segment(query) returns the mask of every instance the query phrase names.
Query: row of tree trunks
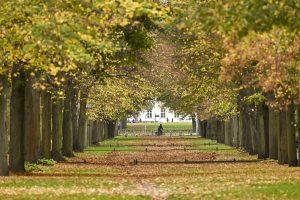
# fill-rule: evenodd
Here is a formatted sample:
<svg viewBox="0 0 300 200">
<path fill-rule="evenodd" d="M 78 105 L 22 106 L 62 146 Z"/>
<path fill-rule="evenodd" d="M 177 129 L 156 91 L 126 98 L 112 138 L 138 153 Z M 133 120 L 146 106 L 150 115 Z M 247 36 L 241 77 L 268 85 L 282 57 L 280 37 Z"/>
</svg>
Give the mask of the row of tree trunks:
<svg viewBox="0 0 300 200">
<path fill-rule="evenodd" d="M 86 139 L 86 146 L 92 145 L 96 145 L 100 142 L 106 139 L 112 138 L 118 135 L 118 125 L 117 121 L 110 121 L 106 122 L 98 120 L 96 121 L 88 120 L 87 132 Z"/>
<path fill-rule="evenodd" d="M 101 141 L 102 141 L 103 129 L 102 122 L 100 121 L 93 121 L 92 124 L 92 144 L 96 144 Z"/>
<path fill-rule="evenodd" d="M 70 157 L 74 156 L 73 151 L 83 151 L 85 147 L 92 144 L 92 142 L 99 142 L 105 139 L 116 137 L 118 130 L 118 121 L 110 121 L 106 123 L 98 121 L 94 123 L 94 130 L 91 130 L 88 136 L 87 125 L 87 100 L 88 94 L 87 90 L 78 91 L 71 82 L 67 85 L 64 99 L 52 94 L 45 90 L 41 90 L 35 87 L 37 82 L 37 76 L 25 71 L 21 63 L 14 63 L 12 70 L 9 121 L 9 130 L 10 134 L 9 141 L 9 151 L 8 153 L 7 116 L 7 97 L 9 85 L 4 76 L 0 78 L 0 84 L 1 88 L 0 95 L 0 175 L 8 175 L 9 170 L 13 172 L 24 172 L 25 168 L 24 164 L 25 160 L 31 162 L 36 162 L 41 158 L 53 159 L 57 161 L 65 161 L 64 156 Z M 79 102 L 79 110 L 78 107 L 78 97 L 80 97 Z"/>
<path fill-rule="evenodd" d="M 277 111 L 264 105 L 258 107 L 254 110 L 246 107 L 240 110 L 240 115 L 224 121 L 213 119 L 208 120 L 208 124 L 206 128 L 207 134 L 200 134 L 204 137 L 215 139 L 220 143 L 225 143 L 226 145 L 243 148 L 248 151 L 252 155 L 258 155 L 259 160 L 268 158 L 273 159 L 277 159 L 279 164 L 289 164 L 289 166 L 295 166 L 299 165 L 299 154 L 297 155 L 299 151 L 299 145 L 297 148 L 297 137 L 299 141 L 300 130 L 299 125 L 299 108 L 294 105 L 290 106 L 287 110 Z M 205 132 L 203 130 L 199 132 Z"/>
<path fill-rule="evenodd" d="M 0 87 L 2 88 L 0 92 L 0 176 L 7 176 L 9 172 L 8 166 L 8 162 L 7 151 L 8 151 L 7 144 L 7 132 L 6 121 L 7 101 L 7 95 L 8 85 L 6 77 L 2 76 L 0 76 Z"/>
</svg>

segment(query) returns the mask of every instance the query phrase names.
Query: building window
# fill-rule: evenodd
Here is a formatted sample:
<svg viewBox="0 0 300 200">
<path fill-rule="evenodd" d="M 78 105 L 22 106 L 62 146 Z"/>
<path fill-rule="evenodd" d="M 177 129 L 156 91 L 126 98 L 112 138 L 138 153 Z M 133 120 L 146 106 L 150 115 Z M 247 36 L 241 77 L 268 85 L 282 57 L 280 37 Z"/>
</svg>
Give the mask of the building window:
<svg viewBox="0 0 300 200">
<path fill-rule="evenodd" d="M 152 110 L 147 110 L 147 114 L 146 117 L 148 118 L 152 118 Z"/>
<path fill-rule="evenodd" d="M 180 116 L 180 114 L 176 112 L 174 112 L 174 114 L 175 118 L 179 118 Z"/>
<path fill-rule="evenodd" d="M 165 118 L 166 116 L 166 109 L 165 108 L 161 108 L 161 118 Z"/>
</svg>

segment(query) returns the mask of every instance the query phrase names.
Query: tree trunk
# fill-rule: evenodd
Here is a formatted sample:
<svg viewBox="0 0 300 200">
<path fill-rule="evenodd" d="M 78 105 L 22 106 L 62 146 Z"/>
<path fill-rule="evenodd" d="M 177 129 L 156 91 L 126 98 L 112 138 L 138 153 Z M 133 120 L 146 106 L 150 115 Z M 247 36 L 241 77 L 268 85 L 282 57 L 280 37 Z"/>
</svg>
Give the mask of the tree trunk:
<svg viewBox="0 0 300 200">
<path fill-rule="evenodd" d="M 96 143 L 100 142 L 101 138 L 101 133 L 99 127 L 100 129 L 100 125 L 99 123 L 101 122 L 97 121 L 94 121 L 90 124 L 92 124 L 92 144 L 98 144 Z"/>
<path fill-rule="evenodd" d="M 212 132 L 211 128 L 212 130 L 211 121 L 209 118 L 207 121 L 207 129 L 205 130 L 207 130 L 206 134 L 206 138 L 208 138 L 209 139 L 211 134 L 211 130 Z"/>
<path fill-rule="evenodd" d="M 58 99 L 60 100 L 54 100 L 52 106 L 52 129 L 53 133 L 52 144 L 52 156 L 54 160 L 59 161 L 63 161 L 65 160 L 62 154 L 62 150 L 61 152 L 62 146 L 62 130 L 63 112 L 63 104 L 62 100 Z"/>
<path fill-rule="evenodd" d="M 225 143 L 225 122 L 224 121 L 220 121 L 220 143 L 226 144 Z"/>
<path fill-rule="evenodd" d="M 197 135 L 200 135 L 201 133 L 201 123 L 200 119 L 196 118 L 195 120 L 196 126 L 196 131 L 195 131 Z"/>
<path fill-rule="evenodd" d="M 119 130 L 119 124 L 118 126 L 119 122 L 118 120 L 115 120 L 114 123 L 115 128 L 114 126 L 113 138 L 114 137 L 118 136 Z"/>
<path fill-rule="evenodd" d="M 223 121 L 218 120 L 217 123 L 217 131 L 218 129 L 217 134 L 217 141 L 218 143 L 222 143 L 222 133 L 223 135 L 222 129 L 222 125 Z"/>
<path fill-rule="evenodd" d="M 120 128 L 123 130 L 127 128 L 127 117 L 123 118 L 120 122 Z"/>
<path fill-rule="evenodd" d="M 269 127 L 269 158 L 272 159 L 278 159 L 278 144 L 277 137 L 279 136 L 280 128 L 280 124 L 279 113 L 274 110 L 275 109 L 270 108 L 269 111 L 269 119 L 268 123 Z"/>
<path fill-rule="evenodd" d="M 281 111 L 280 114 L 280 129 L 278 139 L 278 163 L 281 164 L 287 164 L 288 162 L 287 144 L 287 132 L 286 115 L 287 117 L 286 111 Z"/>
<path fill-rule="evenodd" d="M 74 150 L 78 150 L 78 105 L 78 90 L 76 88 L 72 87 L 71 90 L 71 99 L 70 97 L 71 103 L 71 111 L 72 123 L 73 141 L 73 148 Z"/>
<path fill-rule="evenodd" d="M 62 154 L 67 157 L 72 157 L 74 156 L 73 151 L 73 139 L 72 124 L 71 105 L 71 93 L 69 87 L 71 87 L 69 83 L 67 86 L 67 87 L 65 95 L 66 95 L 64 101 L 63 122 L 63 137 Z"/>
<path fill-rule="evenodd" d="M 225 120 L 225 144 L 229 146 L 231 146 L 231 121 L 229 118 L 226 122 Z"/>
<path fill-rule="evenodd" d="M 192 117 L 192 132 L 195 133 L 196 133 L 196 129 L 197 129 L 196 125 L 196 121 L 195 117 Z"/>
<path fill-rule="evenodd" d="M 104 126 L 104 122 L 103 121 L 99 121 L 99 127 L 100 137 L 100 141 L 103 141 L 104 139 L 104 130 L 103 132 Z"/>
<path fill-rule="evenodd" d="M 105 122 L 104 125 L 104 138 L 107 139 L 109 138 L 108 129 L 108 122 Z"/>
<path fill-rule="evenodd" d="M 48 91 L 43 91 L 41 96 L 42 108 L 42 116 L 41 114 L 42 120 L 42 157 L 45 158 L 50 159 L 51 157 L 51 117 L 52 113 L 51 98 L 51 93 L 47 92 Z"/>
<path fill-rule="evenodd" d="M 240 146 L 239 145 L 239 131 L 238 133 L 239 127 L 238 128 L 239 122 L 239 120 L 237 116 L 233 116 L 232 120 L 231 131 L 232 129 L 233 138 L 232 145 L 236 147 Z"/>
<path fill-rule="evenodd" d="M 25 89 L 25 119 L 24 126 L 25 136 L 24 140 L 25 144 L 25 160 L 31 162 L 38 162 L 36 161 L 40 158 L 41 152 L 41 145 L 40 147 L 41 142 L 40 119 L 40 93 L 35 87 L 34 89 L 34 85 L 36 82 L 36 77 L 34 76 L 30 76 L 30 74 L 27 78 Z"/>
<path fill-rule="evenodd" d="M 86 91 L 81 91 L 80 98 L 80 107 L 78 123 L 78 150 L 82 152 L 83 150 L 84 152 L 85 145 L 85 141 L 87 133 L 87 120 L 86 113 L 87 99 L 88 95 Z"/>
<path fill-rule="evenodd" d="M 116 127 L 117 129 L 116 125 L 116 121 L 109 121 L 107 125 L 108 129 L 108 138 L 111 139 L 115 137 L 116 133 Z"/>
<path fill-rule="evenodd" d="M 287 111 L 286 113 L 287 137 L 287 146 L 288 158 L 288 162 L 289 166 L 297 166 L 298 162 L 297 157 L 296 138 L 296 133 L 295 112 L 295 108 L 293 104 L 292 104 Z"/>
<path fill-rule="evenodd" d="M 86 137 L 85 142 L 85 146 L 91 146 L 92 144 L 92 139 L 93 125 L 93 121 L 91 120 L 87 120 L 86 136 L 85 139 Z"/>
<path fill-rule="evenodd" d="M 212 138 L 213 140 L 217 140 L 217 136 L 219 131 L 219 127 L 218 126 L 219 120 L 215 119 L 213 122 L 213 134 Z"/>
<path fill-rule="evenodd" d="M 239 147 L 245 148 L 245 136 L 244 129 L 245 123 L 244 125 L 245 117 L 245 113 L 244 111 L 240 111 L 240 113 L 238 119 L 239 119 L 238 124 L 239 141 Z"/>
<path fill-rule="evenodd" d="M 205 121 L 207 120 L 203 121 L 203 130 L 202 134 L 204 134 L 201 136 L 206 137 L 207 137 L 207 121 Z"/>
<path fill-rule="evenodd" d="M 299 103 L 296 107 L 296 121 L 297 127 L 296 129 L 297 133 L 297 137 L 298 151 L 297 150 L 298 154 L 298 166 L 300 166 L 300 106 Z"/>
<path fill-rule="evenodd" d="M 2 89 L 0 92 L 0 176 L 8 176 L 9 174 L 8 166 L 7 145 L 7 134 L 6 119 L 7 103 L 7 99 L 8 85 L 6 77 L 2 76 L 0 78 L 0 85 Z"/>
<path fill-rule="evenodd" d="M 249 141 L 248 145 L 249 151 L 250 149 L 249 153 L 252 155 L 258 154 L 258 139 L 256 117 L 256 113 L 252 112 L 249 117 L 250 117 L 249 123 L 250 129 L 250 137 L 248 143 Z"/>
<path fill-rule="evenodd" d="M 23 70 L 21 65 L 17 64 L 14 64 L 12 70 L 12 76 L 11 74 L 12 80 L 11 98 L 10 107 L 10 141 L 9 156 L 9 160 L 10 170 L 14 172 L 25 172 L 24 161 L 24 119 L 25 115 L 24 114 L 25 92 L 25 74 Z"/>
<path fill-rule="evenodd" d="M 257 140 L 258 146 L 258 157 L 259 159 L 263 159 L 268 157 L 266 150 L 266 139 L 265 126 L 265 122 L 263 110 L 259 110 L 257 113 L 257 125 L 258 141 Z"/>
<path fill-rule="evenodd" d="M 269 119 L 269 110 L 268 106 L 264 105 L 263 106 L 263 113 L 264 125 L 265 141 L 265 151 L 266 157 L 264 158 L 268 158 L 269 156 L 269 125 L 268 127 Z"/>
</svg>

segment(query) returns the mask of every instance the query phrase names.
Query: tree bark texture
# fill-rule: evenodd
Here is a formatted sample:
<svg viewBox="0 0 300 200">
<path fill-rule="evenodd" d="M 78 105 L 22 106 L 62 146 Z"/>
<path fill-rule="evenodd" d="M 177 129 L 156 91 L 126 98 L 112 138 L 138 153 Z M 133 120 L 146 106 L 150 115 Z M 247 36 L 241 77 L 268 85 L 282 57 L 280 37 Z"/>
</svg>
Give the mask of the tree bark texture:
<svg viewBox="0 0 300 200">
<path fill-rule="evenodd" d="M 10 139 L 9 156 L 9 160 L 10 170 L 13 172 L 25 172 L 24 161 L 24 120 L 25 114 L 24 110 L 25 98 L 25 74 L 23 70 L 21 65 L 14 63 L 12 70 L 12 87 L 11 91 L 10 112 Z"/>
<path fill-rule="evenodd" d="M 48 159 L 52 158 L 51 157 L 51 132 L 52 134 L 51 123 L 52 110 L 51 99 L 51 93 L 47 92 L 48 91 L 43 91 L 41 95 L 42 112 L 41 116 L 42 120 L 42 157 Z"/>
<path fill-rule="evenodd" d="M 286 113 L 286 117 L 287 133 L 287 144 L 288 162 L 289 166 L 297 166 L 298 164 L 297 156 L 296 139 L 296 131 L 295 110 L 295 106 L 292 104 L 288 109 Z"/>
<path fill-rule="evenodd" d="M 65 93 L 64 105 L 63 116 L 63 135 L 62 154 L 67 157 L 72 157 L 74 156 L 73 151 L 73 135 L 72 128 L 73 124 L 72 123 L 71 104 L 71 89 L 70 91 L 69 87 L 71 87 L 69 83 Z"/>
<path fill-rule="evenodd" d="M 278 141 L 277 137 L 279 136 L 280 128 L 280 123 L 279 112 L 275 111 L 274 109 L 270 108 L 269 111 L 269 119 L 268 123 L 269 127 L 269 158 L 272 159 L 278 159 Z"/>
<path fill-rule="evenodd" d="M 287 142 L 287 129 L 286 118 L 287 114 L 285 113 L 288 111 L 281 111 L 280 114 L 280 129 L 278 139 L 278 163 L 281 164 L 287 164 L 288 162 Z"/>
<path fill-rule="evenodd" d="M 54 160 L 59 161 L 63 161 L 65 160 L 62 154 L 62 131 L 63 111 L 63 103 L 61 99 L 55 99 L 54 101 L 53 99 L 52 110 L 52 129 L 53 133 L 52 142 L 52 156 Z"/>
<path fill-rule="evenodd" d="M 230 120 L 226 120 L 225 123 L 225 144 L 229 146 L 231 146 L 231 120 L 229 119 Z"/>
<path fill-rule="evenodd" d="M 25 92 L 25 116 L 24 120 L 25 132 L 25 139 L 24 137 L 25 145 L 25 160 L 29 162 L 38 162 L 36 161 L 40 158 L 41 152 L 41 141 L 40 118 L 40 91 L 37 90 L 39 89 L 34 88 L 34 84 L 36 83 L 36 77 L 31 75 L 28 75 L 26 83 Z"/>
<path fill-rule="evenodd" d="M 71 99 L 70 97 L 71 105 L 71 113 L 72 123 L 73 141 L 73 148 L 74 150 L 78 150 L 79 146 L 78 148 L 78 89 L 77 89 L 74 87 L 73 87 L 69 89 L 71 89 Z"/>
<path fill-rule="evenodd" d="M 233 137 L 232 144 L 233 146 L 238 147 L 239 145 L 239 131 L 238 133 L 239 127 L 238 128 L 239 122 L 239 120 L 237 116 L 233 116 L 232 121 L 232 125 L 231 125 Z"/>
<path fill-rule="evenodd" d="M 7 176 L 9 175 L 8 162 L 8 146 L 7 142 L 8 142 L 7 134 L 6 119 L 7 105 L 7 101 L 8 85 L 7 78 L 4 76 L 0 76 L 0 85 L 2 89 L 1 88 L 0 95 L 0 176 Z"/>
<path fill-rule="evenodd" d="M 86 91 L 81 91 L 80 96 L 80 108 L 79 112 L 78 127 L 78 149 L 79 151 L 83 151 L 85 147 L 85 143 L 87 132 L 87 120 L 86 113 L 87 99 L 88 95 Z"/>
</svg>

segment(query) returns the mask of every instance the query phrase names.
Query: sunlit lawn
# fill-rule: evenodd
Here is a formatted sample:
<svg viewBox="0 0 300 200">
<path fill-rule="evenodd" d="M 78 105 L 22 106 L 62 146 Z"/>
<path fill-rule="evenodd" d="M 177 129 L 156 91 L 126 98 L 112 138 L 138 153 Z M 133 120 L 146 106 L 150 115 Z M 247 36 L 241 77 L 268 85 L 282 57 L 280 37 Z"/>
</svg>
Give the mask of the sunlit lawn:
<svg viewBox="0 0 300 200">
<path fill-rule="evenodd" d="M 78 153 L 75 158 L 71 158 L 65 163 L 59 163 L 52 166 L 39 166 L 39 170 L 23 175 L 13 175 L 9 177 L 0 177 L 0 199 L 300 199 L 300 168 L 295 168 L 279 165 L 274 161 L 268 160 L 252 163 L 241 163 L 237 162 L 229 163 L 179 164 L 143 164 L 133 165 L 132 161 L 136 158 L 140 160 L 164 160 L 171 161 L 172 159 L 183 160 L 187 157 L 191 159 L 202 159 L 225 160 L 255 160 L 256 156 L 251 156 L 244 152 L 209 140 L 196 137 L 130 137 L 120 136 L 115 139 L 103 142 L 98 146 L 90 147 L 83 153 Z"/>
<path fill-rule="evenodd" d="M 134 133 L 145 132 L 151 133 L 157 131 L 157 129 L 160 124 L 159 122 L 149 122 L 147 123 L 128 123 L 127 126 L 127 132 Z M 192 123 L 190 122 L 170 122 L 166 123 L 162 123 L 163 128 L 164 132 L 169 133 L 173 132 L 175 135 L 176 133 L 178 134 L 181 132 L 191 132 L 192 128 Z"/>
</svg>

